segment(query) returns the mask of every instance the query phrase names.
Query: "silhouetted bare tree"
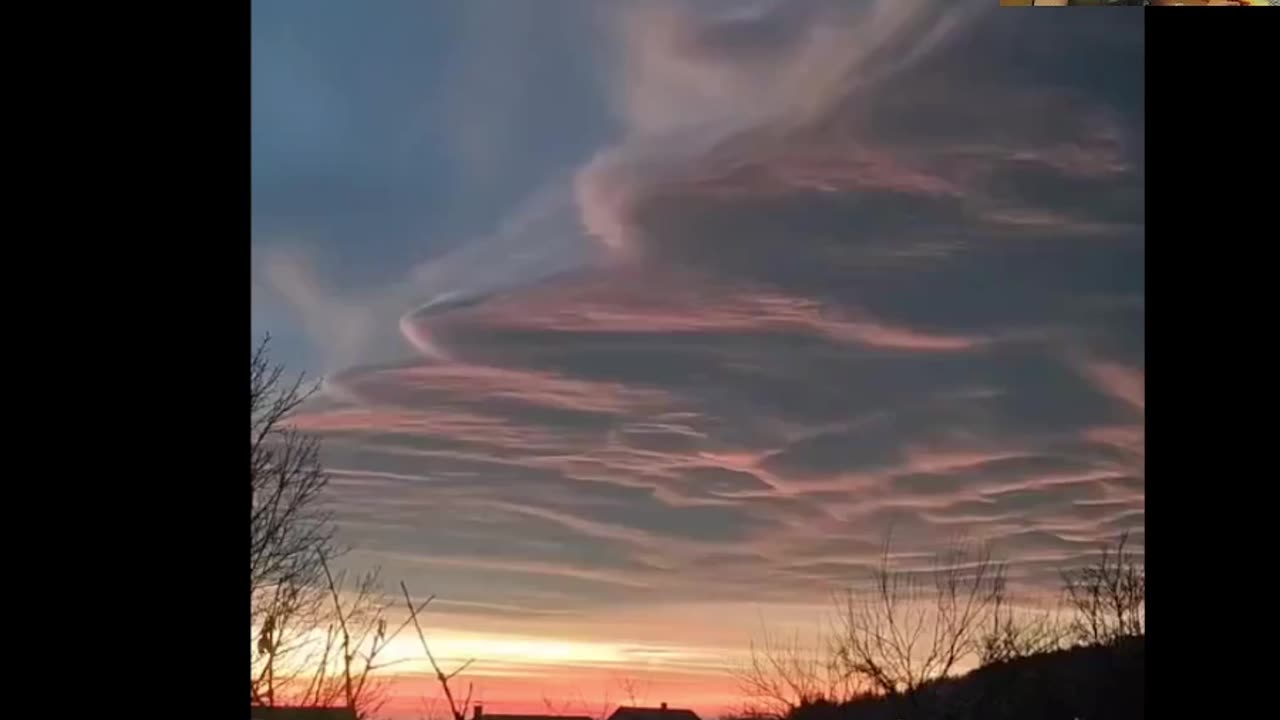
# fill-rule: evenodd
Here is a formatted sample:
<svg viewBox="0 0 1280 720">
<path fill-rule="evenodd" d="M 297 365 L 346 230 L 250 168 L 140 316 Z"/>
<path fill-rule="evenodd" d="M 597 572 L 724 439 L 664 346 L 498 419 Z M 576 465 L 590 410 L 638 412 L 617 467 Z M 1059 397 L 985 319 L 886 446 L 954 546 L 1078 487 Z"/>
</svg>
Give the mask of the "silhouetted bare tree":
<svg viewBox="0 0 1280 720">
<path fill-rule="evenodd" d="M 1081 645 L 1111 644 L 1121 639 L 1143 635 L 1145 626 L 1145 568 L 1126 548 L 1129 533 L 1123 533 L 1114 547 L 1108 546 L 1103 548 L 1100 558 L 1092 565 L 1062 573 L 1067 605 L 1074 611 L 1070 629 L 1074 640 Z"/>
<path fill-rule="evenodd" d="M 606 720 L 620 705 L 612 699 L 612 693 L 610 689 L 606 688 L 600 700 L 596 702 L 588 701 L 584 694 L 578 689 L 575 697 L 569 700 L 556 701 L 545 694 L 542 699 L 546 713 L 552 715 L 585 717 L 594 720 Z"/>
<path fill-rule="evenodd" d="M 256 639 L 251 665 L 251 702 L 258 705 L 275 706 L 278 699 L 285 700 L 296 694 L 299 679 L 311 664 L 309 654 L 314 639 L 311 631 L 317 626 L 323 605 L 319 601 L 323 598 L 316 589 L 291 583 L 277 583 L 256 593 L 253 599 L 254 631 Z"/>
<path fill-rule="evenodd" d="M 251 465 L 250 570 L 251 631 L 254 635 L 251 669 L 251 702 L 264 705 L 319 706 L 341 705 L 354 709 L 359 717 L 366 717 L 380 704 L 380 686 L 373 673 L 382 667 L 377 658 L 389 641 L 405 627 L 388 634 L 384 615 L 390 604 L 383 598 L 376 571 L 355 579 L 351 588 L 346 588 L 346 573 L 332 574 L 328 565 L 341 553 L 334 540 L 334 526 L 323 501 L 328 479 L 320 461 L 318 440 L 290 426 L 289 419 L 318 389 L 301 376 L 286 379 L 284 366 L 270 361 L 267 337 L 251 353 Z"/>
<path fill-rule="evenodd" d="M 316 439 L 291 427 L 286 420 L 317 390 L 315 386 L 305 385 L 302 375 L 290 381 L 284 378 L 284 366 L 271 362 L 268 355 L 269 337 L 253 351 L 251 358 L 251 465 L 250 582 L 251 592 L 281 584 L 319 584 L 322 559 L 331 559 L 334 555 L 332 523 L 320 500 L 328 478 L 319 461 L 319 447 Z"/>
<path fill-rule="evenodd" d="M 318 388 L 304 383 L 302 376 L 286 381 L 283 366 L 269 361 L 267 338 L 251 354 L 251 533 L 250 556 L 251 629 L 254 639 L 251 668 L 251 703 L 264 705 L 341 706 L 353 709 L 359 719 L 371 716 L 385 702 L 385 686 L 376 673 L 395 663 L 379 660 L 391 642 L 412 622 L 445 692 L 455 720 L 465 720 L 467 701 L 458 706 L 448 685 L 471 661 L 447 675 L 440 671 L 416 617 L 432 598 L 415 607 L 402 583 L 410 616 L 389 632 L 387 616 L 395 601 L 382 590 L 377 569 L 348 582 L 346 572 L 333 573 L 329 565 L 341 553 L 334 540 L 334 525 L 322 502 L 328 479 L 319 459 L 319 441 L 289 425 L 288 419 Z"/>
<path fill-rule="evenodd" d="M 1127 534 L 1089 566 L 1063 573 L 1066 601 L 1055 609 L 1041 610 L 1014 607 L 1003 563 L 994 562 L 984 546 L 939 555 L 932 569 L 906 570 L 893 567 L 888 540 L 869 591 L 850 589 L 837 598 L 835 625 L 826 654 L 807 651 L 797 641 L 779 642 L 769 637 L 752 644 L 750 661 L 734 675 L 754 702 L 734 717 L 744 720 L 827 720 L 857 717 L 900 720 L 928 718 L 1042 717 L 1069 711 L 1064 717 L 1138 717 L 1141 712 L 1140 676 L 1144 650 L 1145 571 L 1139 554 L 1129 551 Z M 832 691 L 828 667 L 849 684 Z M 970 665 L 983 666 L 961 680 L 956 676 Z M 1092 647 L 1070 649 L 1073 644 Z"/>
<path fill-rule="evenodd" d="M 251 352 L 251 491 L 250 530 L 251 702 L 274 706 L 286 696 L 293 702 L 311 659 L 317 628 L 324 628 L 326 609 L 323 575 L 324 561 L 337 555 L 333 540 L 333 527 L 321 499 L 328 480 L 319 462 L 317 441 L 289 427 L 288 418 L 314 393 L 314 387 L 305 385 L 302 377 L 286 380 L 283 366 L 270 361 L 268 337 Z"/>
<path fill-rule="evenodd" d="M 297 612 L 287 612 L 288 605 L 276 604 L 282 611 L 268 616 L 259 641 L 259 660 L 254 673 L 254 703 L 271 706 L 279 704 L 297 707 L 350 707 L 359 718 L 368 718 L 385 703 L 384 684 L 374 673 L 396 663 L 379 661 L 388 644 L 408 626 L 408 619 L 389 633 L 385 615 L 393 605 L 382 591 L 377 570 L 361 575 L 348 586 L 346 572 L 332 573 L 322 558 L 320 564 L 324 579 L 323 588 L 305 588 L 306 593 L 317 592 L 326 601 L 313 606 L 309 603 Z M 295 586 L 276 586 L 287 594 L 296 593 Z M 294 627 L 283 627 L 290 621 Z"/>
<path fill-rule="evenodd" d="M 288 613 L 268 616 L 268 629 L 261 634 L 260 647 L 261 660 L 255 670 L 255 703 L 270 706 L 279 704 L 294 707 L 349 707 L 362 719 L 371 717 L 385 702 L 385 684 L 375 673 L 404 660 L 383 662 L 379 658 L 389 645 L 410 623 L 407 619 L 389 632 L 386 616 L 393 603 L 383 592 L 377 569 L 362 575 L 348 584 L 346 572 L 332 573 L 326 561 L 320 560 L 325 585 L 318 591 L 329 600 L 294 616 Z M 292 639 L 291 647 L 280 647 L 275 638 Z M 293 620 L 298 629 L 284 629 L 279 623 Z"/>
<path fill-rule="evenodd" d="M 624 676 L 615 678 L 615 682 L 622 693 L 623 697 L 627 704 L 633 707 L 643 706 L 646 702 L 651 685 L 647 682 L 642 683 L 634 677 L 628 676 Z"/>
<path fill-rule="evenodd" d="M 866 693 L 868 689 L 861 677 L 843 672 L 836 659 L 828 652 L 827 641 L 821 638 L 811 647 L 805 646 L 798 633 L 788 638 L 779 638 L 765 629 L 760 638 L 752 641 L 749 655 L 740 667 L 731 672 L 747 701 L 739 714 L 744 717 L 769 718 L 784 718 L 803 705 L 824 701 L 836 703 L 845 702 Z"/>
<path fill-rule="evenodd" d="M 375 673 L 404 660 L 384 661 L 379 659 L 391 642 L 410 625 L 408 617 L 388 632 L 387 616 L 395 601 L 385 594 L 376 569 L 358 576 L 348 589 L 345 571 L 334 575 L 322 558 L 321 565 L 329 601 L 324 617 L 326 621 L 323 649 L 311 659 L 305 690 L 295 704 L 305 706 L 339 706 L 354 709 L 358 718 L 370 718 L 386 701 L 385 684 Z"/>
<path fill-rule="evenodd" d="M 421 627 L 418 616 L 436 596 L 430 596 L 419 605 L 414 605 L 406 585 L 402 580 L 400 584 L 407 609 L 409 613 L 409 620 L 414 626 L 425 654 L 431 665 L 449 708 L 453 720 L 467 720 L 467 714 L 471 707 L 471 700 L 474 687 L 469 682 L 466 697 L 459 702 L 453 692 L 450 682 L 463 672 L 473 663 L 475 659 L 469 659 L 452 671 L 447 673 L 442 670 L 431 650 L 425 634 Z"/>
<path fill-rule="evenodd" d="M 951 674 L 965 660 L 976 655 L 981 629 L 989 621 L 1003 575 L 1002 565 L 993 562 L 987 549 L 957 550 L 939 556 L 932 571 L 917 572 L 893 569 L 887 541 L 879 568 L 873 573 L 873 592 L 864 596 L 848 590 L 839 603 L 838 624 L 832 653 L 843 675 L 860 677 L 886 696 L 904 696 L 916 703 L 926 686 Z"/>
<path fill-rule="evenodd" d="M 997 578 L 987 630 L 978 637 L 977 647 L 979 661 L 983 665 L 1006 661 L 1059 649 L 1065 641 L 1066 629 L 1056 613 L 1049 610 L 1025 611 L 1020 613 L 1010 604 L 1005 575 L 1001 571 Z"/>
</svg>

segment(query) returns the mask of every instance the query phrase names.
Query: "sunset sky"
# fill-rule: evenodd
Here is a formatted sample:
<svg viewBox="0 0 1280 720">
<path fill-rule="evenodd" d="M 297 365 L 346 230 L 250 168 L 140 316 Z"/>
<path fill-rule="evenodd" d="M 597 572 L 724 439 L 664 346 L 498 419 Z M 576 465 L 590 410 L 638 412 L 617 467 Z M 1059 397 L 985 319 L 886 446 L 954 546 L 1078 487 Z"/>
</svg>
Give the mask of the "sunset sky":
<svg viewBox="0 0 1280 720">
<path fill-rule="evenodd" d="M 1028 597 L 1056 589 L 1059 573 L 1126 529 L 1141 552 L 1144 518 L 1143 32 L 1140 10 L 1021 12 L 989 1 L 831 0 L 704 2 L 254 0 L 252 36 L 253 332 L 271 332 L 275 358 L 325 381 L 323 393 L 295 422 L 322 437 L 335 511 L 353 570 L 380 565 L 386 578 L 439 598 L 426 618 L 439 655 L 475 659 L 476 698 L 492 712 L 595 707 L 624 700 L 629 678 L 647 699 L 714 713 L 741 700 L 725 670 L 763 627 L 816 631 L 832 590 L 866 578 L 888 529 L 908 564 L 961 537 L 989 542 Z M 412 718 L 433 686 L 403 665 L 396 711 Z M 393 651 L 418 657 L 408 638 Z"/>
</svg>

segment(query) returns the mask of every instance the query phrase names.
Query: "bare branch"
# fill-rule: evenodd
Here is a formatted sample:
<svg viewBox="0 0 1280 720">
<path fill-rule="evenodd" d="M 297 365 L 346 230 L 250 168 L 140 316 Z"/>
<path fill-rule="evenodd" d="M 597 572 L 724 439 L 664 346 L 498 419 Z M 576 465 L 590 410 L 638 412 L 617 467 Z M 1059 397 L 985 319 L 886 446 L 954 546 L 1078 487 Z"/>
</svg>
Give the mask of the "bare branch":
<svg viewBox="0 0 1280 720">
<path fill-rule="evenodd" d="M 741 691 L 748 699 L 744 712 L 757 717 L 784 718 L 801 706 L 822 701 L 843 702 L 865 694 L 867 688 L 857 682 L 858 678 L 844 675 L 831 657 L 824 656 L 828 649 L 819 637 L 813 647 L 806 647 L 798 633 L 788 638 L 779 638 L 763 628 L 759 639 L 752 641 L 749 655 L 743 665 L 731 671 Z"/>
<path fill-rule="evenodd" d="M 379 663 L 377 659 L 399 632 L 388 633 L 385 613 L 393 605 L 382 595 L 378 571 L 374 570 L 358 578 L 348 600 L 344 600 L 342 588 L 345 583 L 345 572 L 334 576 L 322 555 L 319 560 L 331 604 L 330 615 L 332 619 L 323 654 L 305 698 L 313 698 L 316 704 L 329 704 L 338 698 L 344 707 L 352 708 L 360 718 L 370 717 L 386 700 L 383 686 L 373 680 L 374 672 L 395 663 Z M 337 648 L 340 677 L 328 682 L 325 678 L 332 648 Z"/>
<path fill-rule="evenodd" d="M 466 714 L 471 696 L 472 688 L 469 684 L 467 697 L 460 706 L 456 701 L 449 683 L 456 676 L 472 664 L 474 659 L 467 660 L 462 666 L 451 673 L 446 674 L 439 666 L 430 648 L 425 635 L 418 620 L 418 612 L 427 605 L 434 596 L 429 597 L 421 606 L 415 606 L 405 583 L 401 581 L 400 585 L 403 593 L 404 599 L 410 615 L 410 620 L 416 631 L 428 660 L 436 674 L 437 680 L 446 698 L 454 720 L 466 720 Z"/>
<path fill-rule="evenodd" d="M 1060 649 L 1065 641 L 1066 630 L 1058 616 L 1049 610 L 1016 612 L 1009 602 L 1007 584 L 1001 572 L 998 581 L 988 627 L 978 640 L 978 651 L 980 663 L 985 665 L 1007 661 Z"/>
<path fill-rule="evenodd" d="M 1065 600 L 1074 613 L 1070 630 L 1075 642 L 1082 645 L 1101 645 L 1114 643 L 1125 638 L 1143 635 L 1145 622 L 1145 569 L 1126 549 L 1129 533 L 1123 533 L 1114 547 L 1104 547 L 1098 560 L 1092 565 L 1063 573 Z"/>
<path fill-rule="evenodd" d="M 291 426 L 290 419 L 319 389 L 299 376 L 288 380 L 284 367 L 269 360 L 270 337 L 252 349 L 250 375 L 250 499 L 251 702 L 269 705 L 285 702 L 318 705 L 367 695 L 368 674 L 375 665 L 370 658 L 385 646 L 385 639 L 376 639 L 377 649 L 367 646 L 373 627 L 364 620 L 376 616 L 370 595 L 360 596 L 353 607 L 345 609 L 333 594 L 343 581 L 328 574 L 326 564 L 341 554 L 334 542 L 334 526 L 323 502 L 328 480 L 319 459 L 319 441 Z M 351 668 L 350 684 L 344 672 L 332 673 L 334 662 Z"/>
<path fill-rule="evenodd" d="M 301 375 L 291 382 L 284 381 L 284 366 L 271 364 L 267 356 L 269 339 L 265 339 L 251 355 L 251 469 L 250 561 L 251 595 L 262 587 L 283 583 L 302 584 L 319 580 L 315 554 L 318 549 L 333 556 L 331 519 L 318 502 L 327 484 L 327 477 L 319 463 L 319 444 L 314 438 L 298 432 L 288 425 L 288 417 L 314 394 L 318 386 L 304 387 Z"/>
<path fill-rule="evenodd" d="M 1004 567 L 994 562 L 984 547 L 970 553 L 959 550 L 938 557 L 931 572 L 895 570 L 886 542 L 880 565 L 873 574 L 872 596 L 861 596 L 849 589 L 837 603 L 837 631 L 833 639 L 832 654 L 845 678 L 859 678 L 883 695 L 917 697 L 920 689 L 954 672 L 959 664 L 975 654 L 979 631 L 989 616 Z"/>
</svg>

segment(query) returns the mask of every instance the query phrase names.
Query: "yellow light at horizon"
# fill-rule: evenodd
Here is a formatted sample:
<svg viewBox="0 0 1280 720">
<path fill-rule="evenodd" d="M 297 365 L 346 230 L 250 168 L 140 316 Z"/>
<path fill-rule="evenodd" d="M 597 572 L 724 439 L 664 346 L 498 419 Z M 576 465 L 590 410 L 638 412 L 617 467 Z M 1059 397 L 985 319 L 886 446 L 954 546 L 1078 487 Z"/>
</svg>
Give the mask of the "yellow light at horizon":
<svg viewBox="0 0 1280 720">
<path fill-rule="evenodd" d="M 475 663 L 468 672 L 474 674 L 526 674 L 540 666 L 552 667 L 577 666 L 646 666 L 697 662 L 700 653 L 676 648 L 500 634 L 480 634 L 437 630 L 426 635 L 431 649 L 442 670 L 449 672 L 471 659 Z M 420 641 L 410 628 L 406 633 L 391 640 L 379 653 L 377 662 L 396 674 L 433 672 Z M 292 656 L 285 661 L 318 663 L 318 650 L 325 645 L 325 633 L 317 631 L 304 641 L 313 652 L 307 660 L 301 660 L 308 652 Z M 339 670 L 337 652 L 329 658 L 327 673 Z M 287 670 L 297 671 L 305 668 L 291 667 Z"/>
<path fill-rule="evenodd" d="M 595 663 L 626 662 L 627 658 L 621 647 L 606 643 L 510 636 L 457 635 L 439 637 L 433 643 L 433 652 L 457 658 L 466 657 L 484 658 L 505 662 L 519 661 L 528 662 Z"/>
</svg>

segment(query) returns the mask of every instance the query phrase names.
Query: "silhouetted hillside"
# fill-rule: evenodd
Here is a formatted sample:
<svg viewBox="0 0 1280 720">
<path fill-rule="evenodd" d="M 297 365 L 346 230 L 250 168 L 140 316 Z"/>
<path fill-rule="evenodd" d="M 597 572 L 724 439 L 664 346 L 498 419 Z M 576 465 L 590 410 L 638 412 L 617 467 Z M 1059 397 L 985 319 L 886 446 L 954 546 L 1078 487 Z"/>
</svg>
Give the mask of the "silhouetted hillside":
<svg viewBox="0 0 1280 720">
<path fill-rule="evenodd" d="M 1040 654 L 985 666 L 961 677 L 941 681 L 910 695 L 862 699 L 839 705 L 825 702 L 804 705 L 792 712 L 788 720 L 1031 720 L 1131 720 L 1144 718 L 1144 638 L 1137 637 L 1112 646 L 1083 647 Z"/>
</svg>

